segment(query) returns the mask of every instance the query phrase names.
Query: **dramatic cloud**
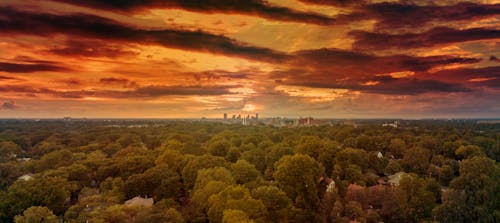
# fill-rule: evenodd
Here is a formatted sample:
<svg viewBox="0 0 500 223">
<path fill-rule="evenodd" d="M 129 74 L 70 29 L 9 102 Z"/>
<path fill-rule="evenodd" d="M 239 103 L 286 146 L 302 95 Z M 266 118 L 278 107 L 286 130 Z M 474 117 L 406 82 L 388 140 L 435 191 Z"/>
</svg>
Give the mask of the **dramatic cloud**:
<svg viewBox="0 0 500 223">
<path fill-rule="evenodd" d="M 316 88 L 341 89 L 345 89 L 363 92 L 366 93 L 387 94 L 392 95 L 414 95 L 432 92 L 467 92 L 472 91 L 461 84 L 453 83 L 448 83 L 436 80 L 422 80 L 414 78 L 395 78 L 387 77 L 382 81 L 374 81 L 373 84 L 352 83 L 312 82 L 307 81 L 299 82 L 291 82 L 286 84 L 309 87 Z"/>
<path fill-rule="evenodd" d="M 66 79 L 63 79 L 58 82 L 60 82 L 70 86 L 79 86 L 83 84 L 83 83 L 80 79 L 76 78 L 70 78 Z"/>
<path fill-rule="evenodd" d="M 322 78 L 326 81 L 331 81 L 335 78 L 342 78 L 347 77 L 355 79 L 380 74 L 404 71 L 422 72 L 439 66 L 454 64 L 464 64 L 477 63 L 481 59 L 473 58 L 464 58 L 448 56 L 440 56 L 418 57 L 403 55 L 381 56 L 377 56 L 369 54 L 335 49 L 320 49 L 318 50 L 312 50 L 300 51 L 296 53 L 296 58 L 293 63 L 295 69 L 313 72 L 315 76 L 307 78 Z"/>
<path fill-rule="evenodd" d="M 355 42 L 353 44 L 353 48 L 359 50 L 376 50 L 392 48 L 402 48 L 400 49 L 408 48 L 431 47 L 436 45 L 457 43 L 462 42 L 479 40 L 496 39 L 500 38 L 500 30 L 495 30 L 480 28 L 475 28 L 462 30 L 458 30 L 444 27 L 438 27 L 423 33 L 390 34 L 384 33 L 376 33 L 361 31 L 355 31 L 350 34 L 355 38 Z"/>
<path fill-rule="evenodd" d="M 482 4 L 470 2 L 458 2 L 455 4 L 440 5 L 429 1 L 427 5 L 417 4 L 411 1 L 380 2 L 376 3 L 371 3 L 375 1 L 363 0 L 300 0 L 300 2 L 349 8 L 353 13 L 338 16 L 336 19 L 348 22 L 360 20 L 376 20 L 375 28 L 378 30 L 391 30 L 403 28 L 420 28 L 436 22 L 444 22 L 466 20 L 474 20 L 496 16 L 500 14 L 500 4 Z"/>
<path fill-rule="evenodd" d="M 49 52 L 62 56 L 70 56 L 93 57 L 104 57 L 115 58 L 123 56 L 132 56 L 138 54 L 128 50 L 125 50 L 123 46 L 110 44 L 101 41 L 87 40 L 70 40 L 65 42 L 65 46 L 53 48 Z"/>
<path fill-rule="evenodd" d="M 112 78 L 101 78 L 99 81 L 101 84 L 114 86 L 118 86 L 126 88 L 138 87 L 137 83 L 133 81 L 131 81 L 125 78 L 116 78 L 110 77 Z"/>
<path fill-rule="evenodd" d="M 456 115 L 475 117 L 496 116 L 500 110 L 498 100 L 500 96 L 499 37 L 500 4 L 476 0 L 436 0 L 285 0 L 246 0 L 230 1 L 208 0 L 51 0 L 47 1 L 31 0 L 21 1 L 0 0 L 0 106 L 15 107 L 13 100 L 23 107 L 13 112 L 3 111 L 1 117 L 57 117 L 62 116 L 111 117 L 220 117 L 222 112 L 233 113 L 258 112 L 264 116 L 292 116 L 309 115 L 317 117 L 444 117 Z"/>
<path fill-rule="evenodd" d="M 481 59 L 444 56 L 414 57 L 405 55 L 377 56 L 363 53 L 339 50 L 337 49 L 322 49 L 318 50 L 313 50 L 297 52 L 297 60 L 293 62 L 295 68 L 290 70 L 273 72 L 272 76 L 279 84 L 323 88 L 347 89 L 380 94 L 419 94 L 429 92 L 465 92 L 470 90 L 459 83 L 449 83 L 437 80 L 426 80 L 422 78 L 418 79 L 410 76 L 422 73 L 426 73 L 433 68 L 448 65 L 477 63 Z M 398 76 L 397 78 L 390 75 Z"/>
<path fill-rule="evenodd" d="M 234 88 L 239 86 L 148 86 L 139 88 L 131 92 L 127 92 L 138 97 L 153 97 L 169 95 L 213 95 L 234 94 L 228 89 Z"/>
<path fill-rule="evenodd" d="M 199 81 L 203 81 L 218 80 L 222 78 L 229 79 L 246 79 L 250 77 L 251 76 L 247 73 L 252 73 L 254 74 L 259 72 L 255 70 L 244 70 L 237 72 L 231 72 L 223 70 L 211 70 L 209 71 L 197 72 L 193 72 L 185 73 L 185 75 L 189 75 L 194 77 L 195 80 Z"/>
<path fill-rule="evenodd" d="M 362 6 L 362 5 L 367 4 L 368 1 L 366 0 L 298 0 L 305 3 L 309 3 L 323 5 L 327 5 L 343 7 Z"/>
<path fill-rule="evenodd" d="M 473 68 L 464 68 L 443 70 L 435 73 L 429 74 L 422 74 L 420 78 L 425 78 L 429 79 L 431 78 L 449 82 L 458 83 L 463 83 L 470 86 L 479 87 L 488 87 L 493 88 L 500 89 L 500 65 L 495 67 Z"/>
<path fill-rule="evenodd" d="M 270 5 L 267 1 L 259 0 L 219 1 L 221 0 L 206 0 L 202 1 L 196 0 L 149 0 L 145 1 L 127 0 L 113 0 L 109 1 L 89 0 L 57 0 L 67 3 L 102 9 L 127 11 L 134 10 L 140 10 L 156 8 L 169 8 L 182 9 L 190 11 L 206 13 L 220 13 L 239 14 L 257 16 L 268 19 L 282 21 L 287 21 L 307 23 L 322 25 L 328 25 L 333 24 L 335 20 L 326 16 L 314 13 L 300 12 L 289 8 Z"/>
<path fill-rule="evenodd" d="M 0 72 L 19 73 L 30 73 L 44 71 L 51 71 L 58 72 L 67 71 L 71 69 L 52 64 L 44 63 L 14 63 L 0 62 Z"/>
<path fill-rule="evenodd" d="M 442 6 L 434 5 L 428 5 L 422 6 L 411 4 L 405 4 L 390 2 L 384 2 L 375 4 L 366 5 L 363 9 L 367 15 L 365 17 L 377 19 L 377 29 L 392 29 L 406 27 L 421 27 L 435 21 L 442 21 L 475 20 L 474 19 L 495 16 L 500 14 L 500 4 L 487 5 L 465 2 L 452 5 L 446 5 Z"/>
<path fill-rule="evenodd" d="M 0 80 L 19 80 L 19 79 L 14 77 L 4 76 L 0 75 Z"/>
<path fill-rule="evenodd" d="M 19 108 L 19 106 L 17 106 L 15 101 L 8 101 L 4 102 L 0 107 L 0 110 L 14 110 Z"/>
<path fill-rule="evenodd" d="M 106 18 L 84 14 L 60 15 L 41 13 L 33 13 L 21 11 L 6 7 L 0 7 L 0 32 L 12 34 L 18 34 L 44 36 L 51 36 L 55 34 L 62 34 L 107 40 L 146 44 L 159 45 L 172 48 L 198 51 L 257 60 L 272 61 L 279 61 L 285 59 L 287 56 L 269 49 L 250 46 L 224 36 L 215 35 L 200 31 L 166 30 L 146 30 L 126 25 Z"/>
<path fill-rule="evenodd" d="M 89 97 L 124 99 L 129 98 L 156 98 L 166 96 L 180 96 L 203 95 L 216 95 L 235 94 L 229 89 L 240 87 L 239 85 L 223 86 L 202 86 L 198 85 L 184 86 L 158 86 L 152 85 L 150 86 L 138 87 L 132 90 L 127 90 L 123 91 L 117 90 L 59 90 L 42 87 L 38 88 L 24 85 L 5 85 L 0 87 L 0 92 L 11 92 L 31 94 L 35 95 L 40 94 L 48 95 L 59 98 L 76 98 L 74 99 Z"/>
</svg>

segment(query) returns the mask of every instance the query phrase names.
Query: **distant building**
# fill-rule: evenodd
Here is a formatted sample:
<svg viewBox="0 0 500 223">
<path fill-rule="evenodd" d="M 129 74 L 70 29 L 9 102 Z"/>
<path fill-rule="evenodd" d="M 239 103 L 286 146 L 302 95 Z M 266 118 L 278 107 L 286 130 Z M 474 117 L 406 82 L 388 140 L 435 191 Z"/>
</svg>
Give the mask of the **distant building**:
<svg viewBox="0 0 500 223">
<path fill-rule="evenodd" d="M 150 207 L 152 206 L 154 202 L 153 198 L 143 198 L 139 196 L 137 196 L 129 200 L 125 201 L 125 206 L 129 206 L 127 207 L 134 206 L 141 206 Z"/>
<path fill-rule="evenodd" d="M 377 157 L 380 159 L 384 158 L 383 157 L 383 155 L 380 151 L 377 153 Z"/>
<path fill-rule="evenodd" d="M 224 120 L 227 120 L 227 113 L 224 113 L 223 116 Z"/>
<path fill-rule="evenodd" d="M 255 119 L 259 119 L 259 114 L 257 113 L 256 112 Z"/>
<path fill-rule="evenodd" d="M 393 123 L 386 123 L 382 124 L 383 127 L 387 127 L 388 126 L 396 128 L 398 127 L 399 123 L 398 121 L 394 121 Z"/>
<path fill-rule="evenodd" d="M 308 126 L 312 125 L 313 119 L 312 117 L 309 117 L 305 118 L 300 118 L 299 117 L 298 122 L 297 124 L 302 126 L 306 125 L 304 126 Z"/>
<path fill-rule="evenodd" d="M 399 186 L 400 181 L 402 177 L 405 173 L 406 172 L 400 172 L 396 173 L 387 177 L 390 179 L 388 181 L 390 185 L 395 186 Z"/>
<path fill-rule="evenodd" d="M 33 179 L 33 174 L 27 174 L 23 175 L 17 178 L 20 180 L 28 181 Z"/>
</svg>

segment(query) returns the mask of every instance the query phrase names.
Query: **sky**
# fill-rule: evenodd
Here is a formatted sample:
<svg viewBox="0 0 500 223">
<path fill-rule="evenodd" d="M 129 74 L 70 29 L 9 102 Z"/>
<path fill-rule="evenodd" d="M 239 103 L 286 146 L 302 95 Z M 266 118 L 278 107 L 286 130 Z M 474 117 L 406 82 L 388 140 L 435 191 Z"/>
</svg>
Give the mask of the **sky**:
<svg viewBox="0 0 500 223">
<path fill-rule="evenodd" d="M 59 118 L 65 116 L 95 118 L 221 118 L 223 114 L 258 114 L 262 117 L 378 118 L 500 118 L 500 0 L 469 1 L 447 0 L 434 1 L 418 0 L 120 0 L 0 0 L 0 118 Z"/>
</svg>

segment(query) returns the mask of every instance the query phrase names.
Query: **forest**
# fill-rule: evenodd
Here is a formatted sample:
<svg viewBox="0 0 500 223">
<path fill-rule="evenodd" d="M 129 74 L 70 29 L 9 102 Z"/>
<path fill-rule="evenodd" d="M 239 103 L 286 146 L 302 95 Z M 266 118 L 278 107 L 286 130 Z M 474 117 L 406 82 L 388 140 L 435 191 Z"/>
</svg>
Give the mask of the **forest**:
<svg viewBox="0 0 500 223">
<path fill-rule="evenodd" d="M 204 121 L 144 120 L 0 120 L 0 222 L 32 223 L 41 222 L 99 223 L 196 222 L 234 223 L 295 222 L 500 222 L 500 124 L 478 122 L 474 120 L 401 120 L 399 127 L 382 126 L 380 121 L 361 121 L 356 125 L 337 123 L 321 126 L 295 127 L 277 127 L 260 124 L 250 126 Z"/>
</svg>

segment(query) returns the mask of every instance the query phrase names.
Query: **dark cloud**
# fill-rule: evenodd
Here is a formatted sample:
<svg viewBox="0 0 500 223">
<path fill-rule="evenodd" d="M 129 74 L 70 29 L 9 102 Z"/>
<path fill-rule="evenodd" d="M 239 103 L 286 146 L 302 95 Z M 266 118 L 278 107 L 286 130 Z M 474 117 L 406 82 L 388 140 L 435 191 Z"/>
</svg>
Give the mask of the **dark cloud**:
<svg viewBox="0 0 500 223">
<path fill-rule="evenodd" d="M 123 78 L 117 78 L 111 77 L 109 78 L 101 78 L 99 81 L 101 84 L 114 86 L 118 86 L 126 88 L 129 88 L 138 87 L 138 85 L 136 82 L 128 80 L 129 79 Z"/>
<path fill-rule="evenodd" d="M 137 53 L 130 51 L 124 49 L 123 45 L 115 45 L 102 42 L 104 41 L 84 40 L 70 40 L 65 42 L 64 46 L 59 47 L 49 50 L 51 53 L 63 56 L 68 56 L 75 57 L 73 56 L 92 57 L 102 57 L 115 58 L 123 56 L 130 56 L 137 55 Z"/>
<path fill-rule="evenodd" d="M 106 18 L 85 14 L 59 15 L 43 13 L 30 13 L 6 7 L 0 7 L 0 32 L 11 34 L 19 34 L 45 36 L 51 36 L 55 34 L 63 34 L 88 38 L 95 38 L 103 40 L 110 40 L 123 43 L 134 43 L 158 45 L 173 48 L 233 56 L 249 59 L 274 62 L 286 59 L 288 56 L 270 49 L 251 46 L 227 37 L 208 33 L 201 31 L 167 30 L 146 30 L 135 27 L 128 26 Z"/>
<path fill-rule="evenodd" d="M 327 16 L 309 12 L 301 12 L 289 8 L 270 5 L 265 0 L 232 0 L 228 1 L 214 0 L 147 0 L 143 1 L 131 0 L 109 0 L 105 1 L 95 0 L 57 0 L 62 2 L 89 7 L 110 10 L 128 11 L 135 10 L 141 10 L 155 8 L 168 8 L 183 9 L 189 11 L 205 13 L 217 13 L 240 14 L 256 16 L 268 19 L 282 21 L 286 21 L 306 23 L 321 25 L 329 25 L 334 23 L 336 20 Z"/>
<path fill-rule="evenodd" d="M 500 78 L 500 66 L 492 66 L 494 67 L 471 68 L 465 68 L 449 69 L 443 70 L 427 75 L 429 79 L 430 78 L 436 78 L 441 80 L 452 81 L 459 81 L 461 82 L 476 78 Z M 425 77 L 425 73 L 420 76 Z"/>
<path fill-rule="evenodd" d="M 423 74 L 419 75 L 419 78 L 436 79 L 442 81 L 450 82 L 455 83 L 461 83 L 473 87 L 488 87 L 498 89 L 500 89 L 500 66 L 492 66 L 494 67 L 472 68 L 464 68 L 450 69 L 444 70 L 430 74 Z"/>
<path fill-rule="evenodd" d="M 314 50 L 299 51 L 295 55 L 295 59 L 291 64 L 299 70 L 308 70 L 328 79 L 335 77 L 347 77 L 354 78 L 386 73 L 406 71 L 420 72 L 428 70 L 435 67 L 452 64 L 464 64 L 477 63 L 481 59 L 473 58 L 464 58 L 448 56 L 439 56 L 417 57 L 404 55 L 377 56 L 372 54 L 334 49 L 320 49 Z"/>
<path fill-rule="evenodd" d="M 346 7 L 361 6 L 366 4 L 369 2 L 366 0 L 298 0 L 305 3 L 309 3 L 321 5 L 329 5 L 333 6 Z"/>
<path fill-rule="evenodd" d="M 233 94 L 228 90 L 238 86 L 147 86 L 145 87 L 138 88 L 130 93 L 138 97 L 155 97 L 169 95 L 214 95 Z"/>
<path fill-rule="evenodd" d="M 83 84 L 81 80 L 77 78 L 67 78 L 69 79 L 64 79 L 60 80 L 60 82 L 66 84 L 70 86 L 78 86 Z"/>
<path fill-rule="evenodd" d="M 453 64 L 464 64 L 477 63 L 481 59 L 443 56 L 416 57 L 404 55 L 378 56 L 364 53 L 340 50 L 336 49 L 321 49 L 317 50 L 300 51 L 296 53 L 296 60 L 291 63 L 292 68 L 288 70 L 275 71 L 271 74 L 271 78 L 275 79 L 277 84 L 302 86 L 324 88 L 337 88 L 355 90 L 372 93 L 387 94 L 399 94 L 406 95 L 419 94 L 429 92 L 463 92 L 470 90 L 461 83 L 456 83 L 438 80 L 430 80 L 426 78 L 420 78 L 420 74 L 427 74 L 429 70 L 441 66 Z M 388 74 L 399 72 L 411 72 L 405 75 L 417 75 L 419 78 L 410 77 L 394 78 Z"/>
<path fill-rule="evenodd" d="M 356 87 L 361 91 L 373 93 L 388 94 L 412 95 L 432 92 L 467 92 L 471 91 L 470 89 L 461 84 L 457 83 L 449 83 L 437 80 L 422 80 L 414 78 L 390 78 L 380 79 L 379 77 L 379 83 L 375 85 L 363 85 Z"/>
<path fill-rule="evenodd" d="M 337 24 L 363 20 L 375 20 L 375 30 L 387 30 L 394 31 L 395 29 L 416 28 L 420 28 L 437 23 L 470 20 L 477 20 L 483 18 L 496 16 L 500 14 L 500 4 L 484 4 L 471 2 L 471 1 L 445 5 L 439 5 L 435 4 L 431 1 L 427 1 L 425 6 L 424 4 L 406 0 L 400 1 L 372 3 L 374 1 L 364 0 L 300 0 L 301 2 L 308 3 L 348 8 L 352 11 L 350 14 L 343 14 L 336 17 Z"/>
<path fill-rule="evenodd" d="M 376 83 L 372 85 L 365 85 L 361 83 L 345 83 L 311 82 L 307 81 L 301 82 L 289 82 L 285 84 L 318 88 L 322 88 L 345 89 L 359 91 L 366 93 L 368 93 L 398 95 L 414 95 L 433 92 L 468 92 L 472 90 L 461 84 L 444 82 L 436 80 L 424 80 L 413 78 L 394 78 L 387 76 Z"/>
<path fill-rule="evenodd" d="M 207 81 L 223 79 L 246 79 L 252 76 L 248 74 L 252 73 L 250 74 L 255 74 L 259 72 L 258 70 L 243 70 L 236 72 L 231 72 L 223 70 L 208 70 L 210 71 L 196 72 L 188 72 L 183 74 L 188 75 L 189 75 L 193 76 L 195 80 L 200 81 Z"/>
<path fill-rule="evenodd" d="M 92 90 L 73 90 L 65 91 L 46 88 L 39 88 L 21 85 L 4 85 L 0 87 L 0 93 L 5 92 L 12 92 L 30 94 L 34 95 L 43 94 L 61 98 L 71 98 L 75 99 L 88 97 L 111 98 L 121 99 L 130 98 L 154 98 L 166 96 L 178 96 L 201 95 L 215 95 L 234 94 L 229 90 L 232 88 L 241 87 L 238 85 L 225 85 L 207 86 L 195 85 L 183 86 L 179 85 L 171 86 L 150 86 L 138 87 L 132 90 L 127 90 L 123 91 L 117 90 L 100 90 L 96 89 Z"/>
<path fill-rule="evenodd" d="M 392 29 L 408 27 L 421 27 L 436 21 L 446 22 L 447 21 L 474 20 L 480 18 L 495 16 L 500 14 L 500 4 L 489 5 L 464 2 L 452 5 L 426 5 L 422 6 L 409 3 L 387 2 L 381 2 L 383 3 L 372 4 L 364 6 L 363 10 L 367 18 L 377 18 L 376 29 Z"/>
<path fill-rule="evenodd" d="M 15 101 L 7 101 L 5 102 L 4 102 L 0 108 L 0 110 L 15 110 L 19 108 L 19 106 L 17 106 Z"/>
<path fill-rule="evenodd" d="M 491 61 L 500 62 L 500 60 L 495 56 L 490 56 L 489 59 Z"/>
<path fill-rule="evenodd" d="M 352 47 L 357 50 L 379 50 L 393 48 L 398 48 L 402 49 L 409 48 L 430 47 L 443 44 L 449 44 L 470 41 L 493 39 L 499 38 L 500 34 L 500 30 L 495 30 L 483 28 L 476 28 L 460 30 L 444 27 L 437 27 L 426 32 L 420 33 L 393 34 L 368 32 L 362 31 L 354 31 L 350 33 L 355 39 Z"/>
<path fill-rule="evenodd" d="M 4 76 L 0 75 L 0 80 L 19 80 L 19 79 L 14 77 Z"/>
<path fill-rule="evenodd" d="M 70 69 L 58 65 L 43 63 L 14 63 L 0 62 L 0 71 L 12 73 L 28 73 L 44 71 L 49 71 L 58 72 L 69 71 Z"/>
</svg>

